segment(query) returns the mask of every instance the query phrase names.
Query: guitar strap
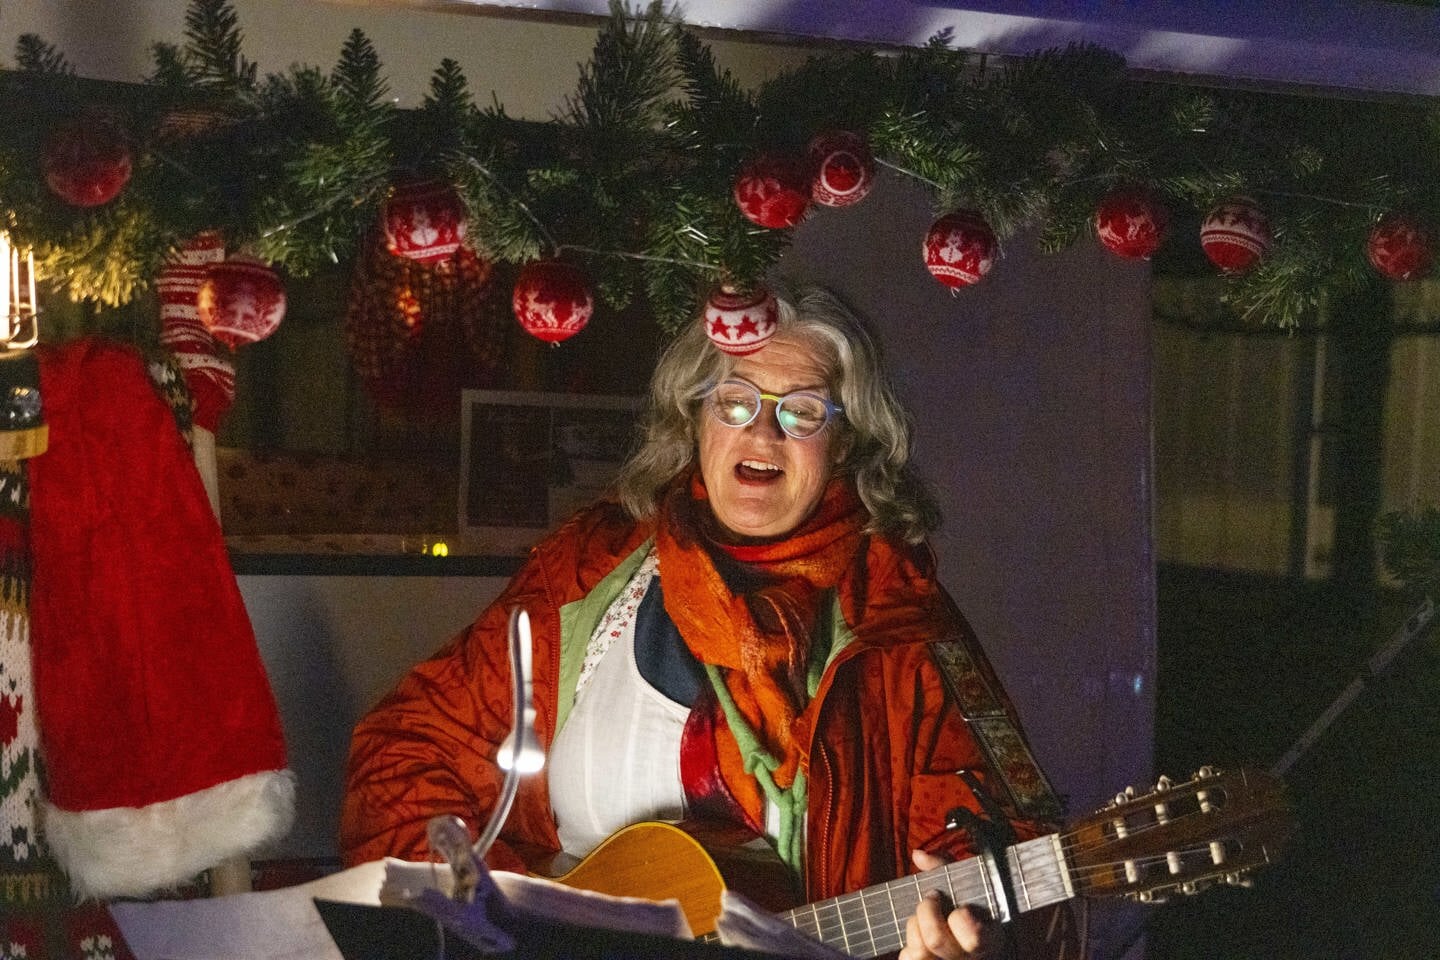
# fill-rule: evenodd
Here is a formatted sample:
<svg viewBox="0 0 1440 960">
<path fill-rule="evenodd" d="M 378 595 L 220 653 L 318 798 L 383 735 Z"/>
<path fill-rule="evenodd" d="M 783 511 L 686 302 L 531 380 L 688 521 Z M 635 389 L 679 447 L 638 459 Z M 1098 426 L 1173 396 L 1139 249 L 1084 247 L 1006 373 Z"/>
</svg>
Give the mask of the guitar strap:
<svg viewBox="0 0 1440 960">
<path fill-rule="evenodd" d="M 997 774 L 1005 795 L 1002 799 L 1011 813 L 1029 819 L 1056 821 L 1063 815 L 1063 808 L 1048 779 L 1038 765 L 1030 748 L 998 689 L 998 683 L 989 670 L 982 670 L 965 641 L 959 637 L 948 637 L 929 644 L 944 683 L 992 768 Z"/>
</svg>

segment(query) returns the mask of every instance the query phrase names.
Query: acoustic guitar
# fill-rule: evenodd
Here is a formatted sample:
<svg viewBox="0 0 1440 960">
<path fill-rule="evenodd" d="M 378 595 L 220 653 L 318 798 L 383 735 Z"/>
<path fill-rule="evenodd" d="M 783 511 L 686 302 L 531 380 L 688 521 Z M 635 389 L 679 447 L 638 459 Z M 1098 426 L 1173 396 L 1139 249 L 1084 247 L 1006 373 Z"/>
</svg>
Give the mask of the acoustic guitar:
<svg viewBox="0 0 1440 960">
<path fill-rule="evenodd" d="M 979 904 L 1001 920 L 1076 897 L 1124 897 L 1154 903 L 1173 893 L 1191 894 L 1216 883 L 1249 886 L 1249 873 L 1274 861 L 1291 830 L 1292 818 L 1281 781 L 1248 768 L 1225 773 L 1206 766 L 1183 784 L 1162 777 L 1154 790 L 1141 796 L 1129 788 L 1109 805 L 1057 833 L 1018 843 L 1004 850 L 1010 880 L 1006 884 L 992 859 L 982 855 L 793 909 L 783 901 L 791 884 L 785 868 L 761 840 L 749 839 L 743 828 L 684 823 L 643 822 L 619 831 L 554 880 L 565 885 L 620 896 L 678 900 L 695 935 L 713 939 L 722 891 L 730 884 L 811 937 L 861 959 L 895 951 L 903 945 L 905 924 L 923 894 L 936 888 L 954 904 Z"/>
</svg>

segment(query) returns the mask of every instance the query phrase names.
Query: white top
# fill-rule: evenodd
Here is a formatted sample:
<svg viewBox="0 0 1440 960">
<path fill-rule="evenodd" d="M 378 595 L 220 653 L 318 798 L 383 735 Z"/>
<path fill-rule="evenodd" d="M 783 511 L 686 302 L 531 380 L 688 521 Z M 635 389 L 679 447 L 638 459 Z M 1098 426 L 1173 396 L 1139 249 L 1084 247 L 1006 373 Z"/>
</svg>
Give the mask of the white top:
<svg viewBox="0 0 1440 960">
<path fill-rule="evenodd" d="M 691 709 L 667 698 L 642 677 L 634 657 L 635 613 L 658 568 L 652 553 L 604 616 L 591 638 L 573 709 L 551 747 L 547 763 L 551 802 L 564 852 L 583 857 L 616 830 L 642 820 L 679 820 L 685 816 L 685 795 L 680 773 L 680 738 Z"/>
</svg>

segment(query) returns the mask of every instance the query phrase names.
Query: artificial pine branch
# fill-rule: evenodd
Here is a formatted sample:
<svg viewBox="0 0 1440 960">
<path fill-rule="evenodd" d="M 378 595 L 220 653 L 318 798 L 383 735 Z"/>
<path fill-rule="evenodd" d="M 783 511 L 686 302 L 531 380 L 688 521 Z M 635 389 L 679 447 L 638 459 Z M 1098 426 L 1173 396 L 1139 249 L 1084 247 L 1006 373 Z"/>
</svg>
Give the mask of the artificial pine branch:
<svg viewBox="0 0 1440 960">
<path fill-rule="evenodd" d="M 242 56 L 243 38 L 238 26 L 238 17 L 229 0 L 192 0 L 185 17 L 187 43 L 185 53 L 191 79 L 199 85 L 233 93 L 248 91 L 255 86 L 258 66 Z"/>
<path fill-rule="evenodd" d="M 19 69 L 26 72 L 65 75 L 74 75 L 74 68 L 58 50 L 44 41 L 38 35 L 26 33 L 17 39 L 16 59 Z"/>
</svg>

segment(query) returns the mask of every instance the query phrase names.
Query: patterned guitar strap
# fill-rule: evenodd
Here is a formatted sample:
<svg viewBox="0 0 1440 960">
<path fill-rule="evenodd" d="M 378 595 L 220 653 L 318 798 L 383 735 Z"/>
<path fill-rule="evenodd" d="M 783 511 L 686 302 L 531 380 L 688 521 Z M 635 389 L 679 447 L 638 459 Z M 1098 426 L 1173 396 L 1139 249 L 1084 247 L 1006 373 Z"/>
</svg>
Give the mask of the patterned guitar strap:
<svg viewBox="0 0 1440 960">
<path fill-rule="evenodd" d="M 1036 761 L 1030 747 L 1007 705 L 992 671 L 974 655 L 963 637 L 951 637 L 931 642 L 931 649 L 946 688 L 960 710 L 992 769 L 997 773 L 1003 796 L 998 798 L 1009 813 L 1020 817 L 1049 822 L 1056 822 L 1064 815 L 1063 807 L 1047 778 Z"/>
</svg>

